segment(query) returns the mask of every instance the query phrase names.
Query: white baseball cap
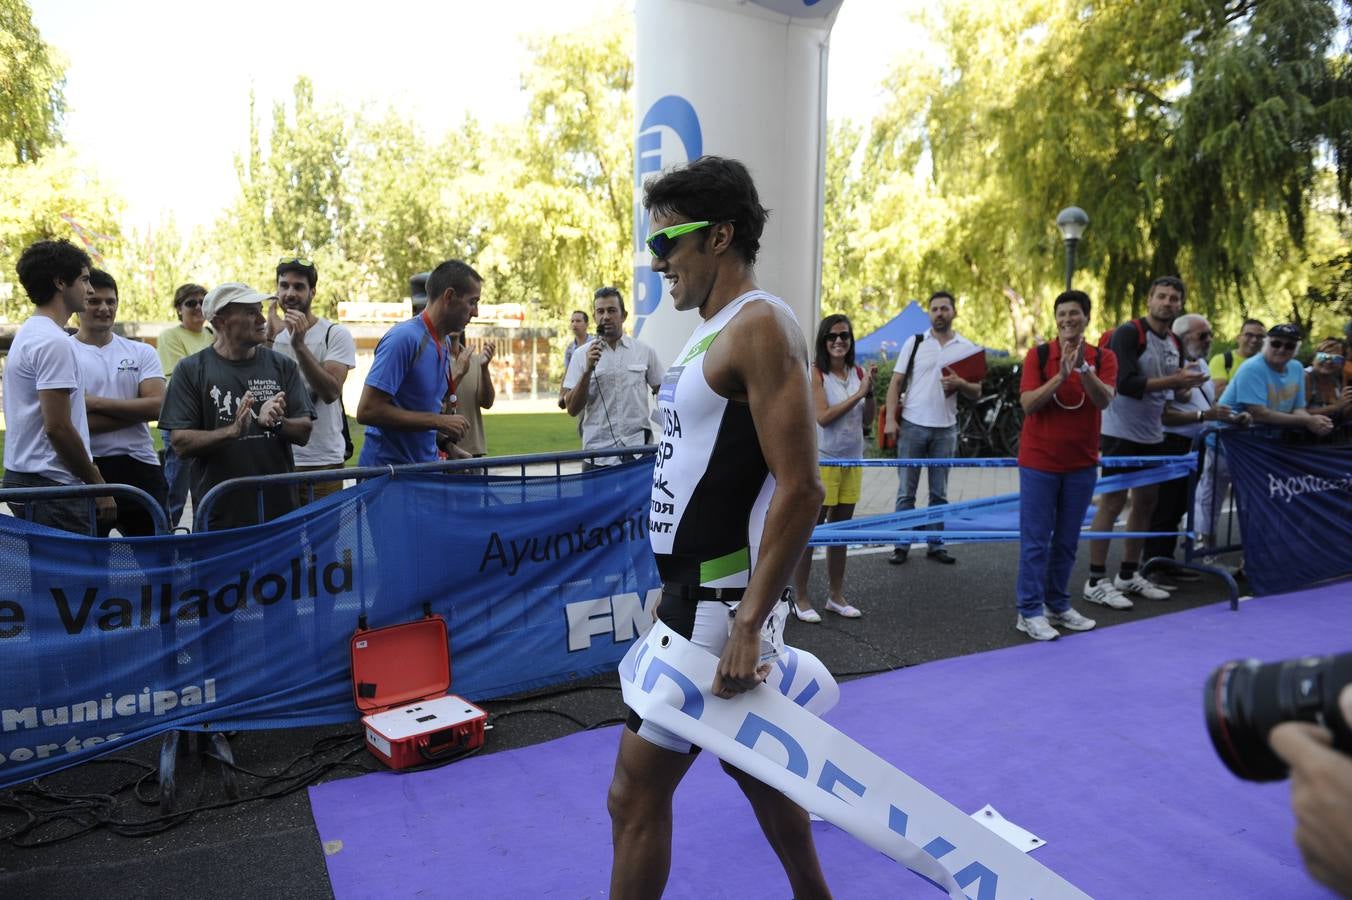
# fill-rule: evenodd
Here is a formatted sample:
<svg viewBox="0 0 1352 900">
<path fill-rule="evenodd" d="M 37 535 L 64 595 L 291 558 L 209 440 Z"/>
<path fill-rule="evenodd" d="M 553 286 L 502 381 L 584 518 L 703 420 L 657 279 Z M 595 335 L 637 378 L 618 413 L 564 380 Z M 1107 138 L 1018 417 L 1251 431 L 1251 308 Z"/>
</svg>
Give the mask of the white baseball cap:
<svg viewBox="0 0 1352 900">
<path fill-rule="evenodd" d="M 222 283 L 205 295 L 203 303 L 203 313 L 206 319 L 210 320 L 222 312 L 228 304 L 260 304 L 269 299 L 268 295 L 263 294 L 242 283 Z"/>
</svg>

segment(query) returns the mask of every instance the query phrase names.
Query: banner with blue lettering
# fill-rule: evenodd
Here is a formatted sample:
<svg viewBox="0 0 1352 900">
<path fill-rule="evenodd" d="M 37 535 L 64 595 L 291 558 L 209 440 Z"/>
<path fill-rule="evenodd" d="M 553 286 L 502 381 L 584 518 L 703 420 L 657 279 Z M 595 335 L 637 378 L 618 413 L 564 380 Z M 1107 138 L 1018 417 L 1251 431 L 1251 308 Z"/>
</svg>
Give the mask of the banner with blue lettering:
<svg viewBox="0 0 1352 900">
<path fill-rule="evenodd" d="M 117 540 L 81 537 L 0 515 L 0 787 L 12 785 L 173 728 L 249 729 L 336 723 L 355 718 L 348 643 L 362 613 L 373 628 L 418 619 L 425 603 L 448 620 L 453 692 L 471 699 L 491 698 L 612 670 L 633 640 L 649 627 L 661 589 L 647 538 L 650 460 L 573 475 L 528 478 L 409 473 L 373 479 L 264 525 L 223 532 Z"/>
<path fill-rule="evenodd" d="M 1352 574 L 1352 446 L 1306 445 L 1287 443 L 1237 431 L 1221 431 L 1221 448 L 1227 460 L 1237 499 L 1246 575 L 1256 595 L 1269 595 Z"/>
</svg>

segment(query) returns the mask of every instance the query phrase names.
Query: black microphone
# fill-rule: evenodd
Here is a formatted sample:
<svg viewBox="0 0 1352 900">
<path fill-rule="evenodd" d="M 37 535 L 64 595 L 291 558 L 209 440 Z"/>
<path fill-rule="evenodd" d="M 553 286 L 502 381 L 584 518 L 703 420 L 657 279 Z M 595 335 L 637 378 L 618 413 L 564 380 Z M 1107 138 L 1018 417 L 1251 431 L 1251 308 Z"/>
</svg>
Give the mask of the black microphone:
<svg viewBox="0 0 1352 900">
<path fill-rule="evenodd" d="M 598 322 L 596 329 L 596 334 L 598 339 L 603 339 L 606 335 L 608 326 Z"/>
</svg>

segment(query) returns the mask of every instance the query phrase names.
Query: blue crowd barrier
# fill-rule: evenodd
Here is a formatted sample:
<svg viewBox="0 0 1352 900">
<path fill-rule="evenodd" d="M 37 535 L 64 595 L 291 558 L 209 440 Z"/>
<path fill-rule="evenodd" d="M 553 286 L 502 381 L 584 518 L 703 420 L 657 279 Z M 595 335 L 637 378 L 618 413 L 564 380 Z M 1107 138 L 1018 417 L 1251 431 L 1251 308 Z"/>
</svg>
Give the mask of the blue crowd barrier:
<svg viewBox="0 0 1352 900">
<path fill-rule="evenodd" d="M 646 534 L 652 462 L 645 460 L 572 474 L 562 471 L 572 461 L 607 455 L 590 451 L 456 462 L 388 470 L 268 523 L 223 531 L 122 539 L 88 538 L 0 516 L 0 544 L 21 581 L 0 597 L 0 657 L 7 663 L 0 684 L 0 788 L 178 728 L 212 732 L 334 723 L 356 719 L 349 673 L 349 641 L 362 615 L 375 627 L 419 618 L 426 604 L 448 620 L 454 691 L 472 700 L 499 697 L 609 671 L 650 620 L 662 592 Z M 505 476 L 446 472 L 509 467 L 517 472 Z"/>
</svg>

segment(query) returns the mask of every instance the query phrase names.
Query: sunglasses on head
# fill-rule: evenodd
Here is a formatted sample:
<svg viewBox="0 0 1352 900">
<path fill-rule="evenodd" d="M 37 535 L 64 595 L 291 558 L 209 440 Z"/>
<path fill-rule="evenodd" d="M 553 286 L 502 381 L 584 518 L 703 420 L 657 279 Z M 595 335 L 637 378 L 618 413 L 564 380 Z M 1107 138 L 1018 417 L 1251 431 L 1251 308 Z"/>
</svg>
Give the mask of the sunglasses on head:
<svg viewBox="0 0 1352 900">
<path fill-rule="evenodd" d="M 657 259 L 665 259 L 673 250 L 677 240 L 684 235 L 710 226 L 715 223 L 709 221 L 699 221 L 673 225 L 650 234 L 646 241 L 651 254 Z"/>
<path fill-rule="evenodd" d="M 1278 350 L 1294 350 L 1298 342 L 1285 340 L 1269 338 L 1268 342 L 1271 347 Z"/>
<path fill-rule="evenodd" d="M 278 265 L 297 265 L 307 268 L 314 268 L 313 261 L 307 258 L 296 256 L 283 256 L 278 259 Z"/>
<path fill-rule="evenodd" d="M 1315 355 L 1315 363 L 1331 363 L 1340 366 L 1344 364 L 1345 360 L 1345 356 L 1327 352 L 1317 352 Z"/>
<path fill-rule="evenodd" d="M 852 340 L 852 334 L 848 332 L 833 332 L 826 335 L 825 343 L 842 342 L 847 343 Z"/>
</svg>

